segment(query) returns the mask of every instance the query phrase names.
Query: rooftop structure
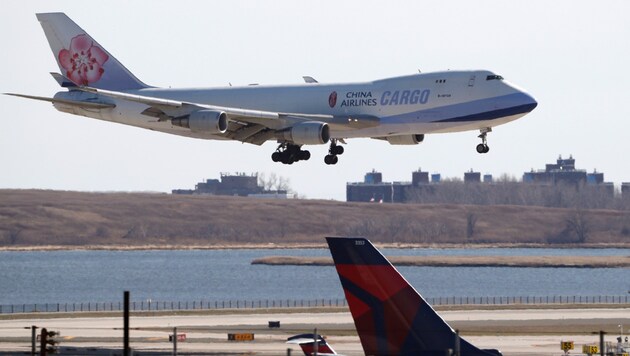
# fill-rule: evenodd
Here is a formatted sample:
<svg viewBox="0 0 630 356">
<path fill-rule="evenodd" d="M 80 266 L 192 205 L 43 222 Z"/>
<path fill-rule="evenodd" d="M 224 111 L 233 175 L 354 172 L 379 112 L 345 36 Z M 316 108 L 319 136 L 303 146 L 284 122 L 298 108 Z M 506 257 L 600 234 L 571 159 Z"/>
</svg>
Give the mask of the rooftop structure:
<svg viewBox="0 0 630 356">
<path fill-rule="evenodd" d="M 575 168 L 575 160 L 571 155 L 568 159 L 564 159 L 560 155 L 555 164 L 546 164 L 545 169 L 536 171 L 532 170 L 523 174 L 523 183 L 534 183 L 555 185 L 560 184 L 568 184 L 579 185 L 587 182 L 587 174 L 585 170 L 579 170 Z M 602 183 L 603 181 L 603 173 L 593 173 L 599 175 L 590 179 L 594 182 L 598 180 Z"/>
<path fill-rule="evenodd" d="M 269 198 L 289 198 L 288 192 L 283 190 L 275 191 L 267 191 L 262 187 L 258 185 L 258 174 L 247 174 L 243 173 L 233 174 L 221 173 L 220 179 L 208 179 L 203 182 L 197 183 L 194 190 L 190 190 L 180 189 L 172 190 L 172 194 L 186 194 L 236 196 L 247 196 Z"/>
</svg>

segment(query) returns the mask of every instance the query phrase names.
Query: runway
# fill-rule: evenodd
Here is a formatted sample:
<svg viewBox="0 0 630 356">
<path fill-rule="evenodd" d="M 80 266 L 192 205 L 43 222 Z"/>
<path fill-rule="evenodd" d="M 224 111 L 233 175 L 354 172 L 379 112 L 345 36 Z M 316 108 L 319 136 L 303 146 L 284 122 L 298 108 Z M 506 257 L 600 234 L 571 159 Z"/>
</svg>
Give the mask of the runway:
<svg viewBox="0 0 630 356">
<path fill-rule="evenodd" d="M 343 311 L 299 310 L 299 312 L 264 312 L 258 311 L 195 315 L 131 316 L 131 346 L 137 350 L 160 350 L 166 352 L 173 350 L 167 336 L 176 326 L 179 333 L 186 333 L 187 341 L 178 343 L 178 352 L 185 352 L 232 355 L 242 354 L 255 355 L 282 355 L 292 348 L 292 355 L 300 355 L 301 351 L 294 345 L 284 344 L 286 338 L 298 333 L 311 332 L 316 328 L 338 352 L 349 356 L 363 355 L 350 313 Z M 562 355 L 559 345 L 561 340 L 574 340 L 578 352 L 583 344 L 598 342 L 598 336 L 590 333 L 604 330 L 610 333 L 606 341 L 614 341 L 619 332 L 619 325 L 626 325 L 630 330 L 630 308 L 607 308 L 603 309 L 534 309 L 512 310 L 457 310 L 440 312 L 444 319 L 455 328 L 459 329 L 463 338 L 482 348 L 498 348 L 507 356 L 534 355 Z M 0 351 L 30 351 L 30 326 L 35 325 L 62 332 L 61 345 L 65 347 L 92 347 L 120 349 L 122 342 L 122 316 L 83 317 L 77 312 L 76 317 L 43 319 L 30 316 L 8 320 L 0 319 Z M 251 342 L 227 342 L 227 333 L 255 333 L 255 340 Z M 268 321 L 281 321 L 280 329 L 268 329 Z"/>
</svg>

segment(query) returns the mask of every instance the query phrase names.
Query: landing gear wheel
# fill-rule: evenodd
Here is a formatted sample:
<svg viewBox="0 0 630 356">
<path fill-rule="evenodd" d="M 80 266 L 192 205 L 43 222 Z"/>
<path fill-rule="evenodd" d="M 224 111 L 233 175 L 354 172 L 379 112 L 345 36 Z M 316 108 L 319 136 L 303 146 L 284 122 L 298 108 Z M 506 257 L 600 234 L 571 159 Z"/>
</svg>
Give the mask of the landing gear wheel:
<svg viewBox="0 0 630 356">
<path fill-rule="evenodd" d="M 331 149 L 333 155 L 340 155 L 344 153 L 344 148 L 343 146 L 335 145 L 336 146 L 332 146 Z"/>
<path fill-rule="evenodd" d="M 324 162 L 328 165 L 335 165 L 338 161 L 338 157 L 334 155 L 326 155 L 324 159 Z"/>
<path fill-rule="evenodd" d="M 309 151 L 305 150 L 304 151 L 300 151 L 300 155 L 299 156 L 300 160 L 304 160 L 305 161 L 310 159 L 311 155 Z"/>
<path fill-rule="evenodd" d="M 309 151 L 301 149 L 301 146 L 294 144 L 283 142 L 277 148 L 276 152 L 272 153 L 271 157 L 274 162 L 280 162 L 284 164 L 289 164 L 289 165 L 302 160 L 309 160 L 311 155 Z"/>
<path fill-rule="evenodd" d="M 330 146 L 329 148 L 328 155 L 326 155 L 324 160 L 326 164 L 331 165 L 333 165 L 337 163 L 338 159 L 337 155 L 340 155 L 344 153 L 344 149 L 341 145 L 337 145 L 337 140 L 331 140 Z"/>
<path fill-rule="evenodd" d="M 481 134 L 478 137 L 482 139 L 482 143 L 478 144 L 476 147 L 476 151 L 481 154 L 485 154 L 485 153 L 489 152 L 489 147 L 487 144 L 487 133 L 491 132 L 493 130 L 490 128 L 482 128 L 484 129 L 480 129 Z"/>
</svg>

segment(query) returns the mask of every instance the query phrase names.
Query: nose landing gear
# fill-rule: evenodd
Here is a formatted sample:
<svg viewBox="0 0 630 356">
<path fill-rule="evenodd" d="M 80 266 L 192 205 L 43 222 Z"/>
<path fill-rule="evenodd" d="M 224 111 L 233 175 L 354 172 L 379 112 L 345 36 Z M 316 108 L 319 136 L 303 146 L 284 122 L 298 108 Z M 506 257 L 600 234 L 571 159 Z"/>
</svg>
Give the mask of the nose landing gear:
<svg viewBox="0 0 630 356">
<path fill-rule="evenodd" d="M 484 154 L 489 152 L 489 146 L 487 145 L 487 141 L 486 136 L 487 138 L 487 133 L 491 132 L 493 130 L 490 128 L 484 128 L 480 130 L 481 133 L 478 137 L 482 139 L 482 143 L 478 144 L 476 147 L 476 151 L 481 154 Z"/>
<path fill-rule="evenodd" d="M 343 154 L 344 150 L 343 146 L 337 145 L 337 141 L 335 140 L 331 140 L 331 142 L 329 150 L 329 154 L 325 156 L 324 161 L 327 165 L 333 165 L 337 163 L 338 161 L 338 157 L 336 156 Z"/>
</svg>

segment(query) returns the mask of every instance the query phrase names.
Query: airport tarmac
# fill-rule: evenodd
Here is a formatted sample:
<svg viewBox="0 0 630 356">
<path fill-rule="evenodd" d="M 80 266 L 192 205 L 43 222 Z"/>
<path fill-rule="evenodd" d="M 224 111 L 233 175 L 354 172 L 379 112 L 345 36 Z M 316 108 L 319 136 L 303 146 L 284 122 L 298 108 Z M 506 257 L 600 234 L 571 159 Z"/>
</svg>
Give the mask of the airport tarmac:
<svg viewBox="0 0 630 356">
<path fill-rule="evenodd" d="M 168 336 L 174 326 L 178 328 L 178 333 L 186 333 L 187 340 L 178 344 L 179 352 L 211 352 L 215 355 L 221 354 L 230 355 L 246 354 L 251 355 L 284 355 L 289 347 L 294 356 L 302 353 L 295 345 L 285 345 L 286 338 L 298 333 L 310 332 L 316 327 L 319 333 L 328 337 L 328 341 L 338 352 L 349 356 L 364 355 L 349 312 L 325 311 L 310 312 L 306 310 L 288 313 L 261 313 L 253 309 L 250 313 L 228 313 L 195 315 L 131 316 L 131 347 L 140 350 L 171 350 L 172 346 L 168 341 Z M 482 348 L 498 348 L 507 356 L 536 355 L 562 355 L 559 345 L 561 340 L 571 340 L 575 342 L 577 354 L 583 344 L 598 342 L 598 336 L 590 333 L 602 330 L 608 331 L 607 341 L 614 341 L 619 332 L 619 325 L 626 325 L 630 330 L 630 308 L 604 308 L 600 309 L 530 309 L 508 310 L 457 310 L 440 312 L 444 319 L 454 327 L 460 329 L 462 337 Z M 44 319 L 14 315 L 15 319 L 0 320 L 0 351 L 30 351 L 30 325 L 61 331 L 61 346 L 120 349 L 122 341 L 122 317 L 82 317 Z M 255 333 L 255 340 L 251 342 L 227 342 L 227 333 Z M 281 321 L 280 329 L 268 329 L 268 321 Z"/>
</svg>

